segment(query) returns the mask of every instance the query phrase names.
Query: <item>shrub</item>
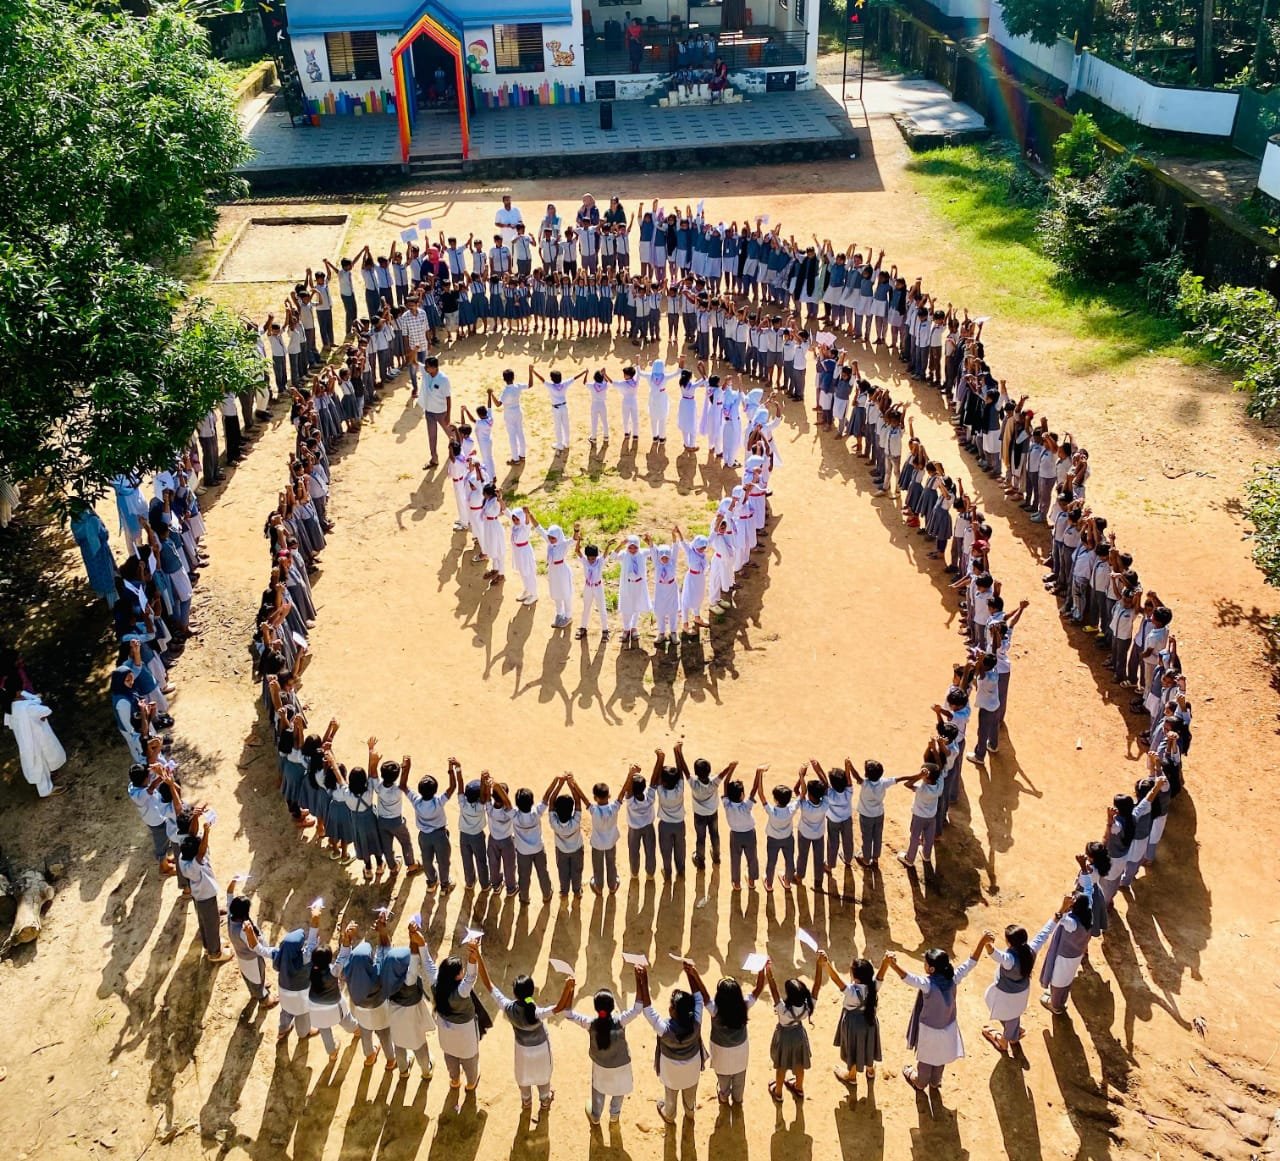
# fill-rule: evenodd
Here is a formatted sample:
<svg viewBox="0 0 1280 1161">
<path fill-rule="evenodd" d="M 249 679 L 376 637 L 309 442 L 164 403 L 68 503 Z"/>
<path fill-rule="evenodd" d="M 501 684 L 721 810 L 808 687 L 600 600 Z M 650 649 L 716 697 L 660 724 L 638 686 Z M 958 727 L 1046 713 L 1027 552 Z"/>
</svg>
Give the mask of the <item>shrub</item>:
<svg viewBox="0 0 1280 1161">
<path fill-rule="evenodd" d="M 1246 506 L 1246 517 L 1253 526 L 1250 538 L 1253 542 L 1252 559 L 1270 585 L 1280 586 L 1280 464 L 1259 465 L 1253 478 L 1245 484 Z"/>
<path fill-rule="evenodd" d="M 1185 261 L 1181 253 L 1175 252 L 1165 258 L 1151 262 L 1144 266 L 1138 280 L 1139 287 L 1150 306 L 1161 314 L 1170 314 L 1176 311 L 1182 276 L 1188 272 Z"/>
<path fill-rule="evenodd" d="M 1134 281 L 1147 264 L 1165 259 L 1169 252 L 1169 218 L 1142 197 L 1146 177 L 1131 158 L 1100 162 L 1094 173 L 1079 177 L 1070 171 L 1056 173 L 1050 185 L 1048 203 L 1040 219 L 1043 249 L 1066 273 L 1078 279 L 1109 284 Z M 1072 160 L 1083 164 L 1080 155 Z"/>
<path fill-rule="evenodd" d="M 1058 138 L 1054 145 L 1055 178 L 1064 180 L 1070 178 L 1083 179 L 1095 175 L 1104 160 L 1104 150 L 1099 129 L 1093 117 L 1086 113 L 1077 113 L 1074 117 L 1071 129 Z"/>
<path fill-rule="evenodd" d="M 1257 288 L 1228 286 L 1207 290 L 1201 277 L 1184 272 L 1180 280 L 1176 306 L 1195 338 L 1211 347 L 1220 361 L 1238 376 L 1234 387 L 1249 394 L 1246 411 L 1254 418 L 1270 422 L 1280 419 L 1280 305 L 1270 292 Z"/>
</svg>

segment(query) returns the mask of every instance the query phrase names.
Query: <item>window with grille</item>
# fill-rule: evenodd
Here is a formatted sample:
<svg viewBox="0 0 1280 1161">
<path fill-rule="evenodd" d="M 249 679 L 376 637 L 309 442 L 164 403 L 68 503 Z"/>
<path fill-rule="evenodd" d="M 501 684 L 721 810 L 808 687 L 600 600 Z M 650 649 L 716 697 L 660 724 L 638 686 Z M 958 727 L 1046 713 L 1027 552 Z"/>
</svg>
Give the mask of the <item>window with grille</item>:
<svg viewBox="0 0 1280 1161">
<path fill-rule="evenodd" d="M 805 23 L 806 10 L 806 0 L 794 0 L 794 19 L 797 24 L 802 25 Z"/>
<path fill-rule="evenodd" d="M 326 33 L 325 38 L 330 77 L 332 81 L 375 80 L 381 79 L 381 68 L 379 58 L 376 31 L 356 31 L 352 32 Z"/>
<path fill-rule="evenodd" d="M 541 23 L 523 23 L 519 24 L 497 24 L 493 25 L 495 72 L 500 73 L 544 72 L 545 68 L 543 50 L 543 27 Z"/>
</svg>

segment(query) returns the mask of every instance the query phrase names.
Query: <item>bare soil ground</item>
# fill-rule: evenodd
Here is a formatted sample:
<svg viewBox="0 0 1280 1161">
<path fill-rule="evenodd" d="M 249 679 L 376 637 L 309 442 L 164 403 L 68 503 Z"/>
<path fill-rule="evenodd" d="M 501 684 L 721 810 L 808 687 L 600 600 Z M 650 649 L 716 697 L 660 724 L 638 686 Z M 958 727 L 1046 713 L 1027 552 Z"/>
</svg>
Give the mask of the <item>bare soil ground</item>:
<svg viewBox="0 0 1280 1161">
<path fill-rule="evenodd" d="M 201 961 L 194 917 L 160 881 L 124 790 L 125 756 L 103 704 L 105 621 L 44 537 L 20 526 L 6 535 L 16 566 L 12 619 L 37 679 L 53 686 L 77 784 L 69 797 L 38 807 L 19 780 L 0 788 L 0 848 L 19 861 L 65 846 L 72 865 L 39 943 L 0 964 L 0 1004 L 10 1012 L 0 1124 L 10 1157 L 449 1158 L 590 1156 L 593 1161 L 851 1158 L 1246 1158 L 1276 1149 L 1276 1090 L 1279 808 L 1267 782 L 1278 707 L 1268 622 L 1280 604 L 1250 564 L 1239 511 L 1242 480 L 1270 445 L 1219 375 L 1141 356 L 1119 364 L 1090 356 L 1092 339 L 1051 331 L 1024 334 L 994 319 L 985 336 L 995 366 L 1092 451 L 1091 498 L 1171 608 L 1198 715 L 1188 781 L 1154 871 L 1140 879 L 1076 988 L 1069 1020 L 1030 1011 L 1024 1062 L 998 1061 L 979 1035 L 986 966 L 964 986 L 959 1007 L 969 1056 L 952 1069 L 933 1114 L 900 1080 L 910 991 L 890 980 L 882 998 L 886 1064 L 874 1089 L 851 1096 L 829 1075 L 837 1002 L 830 991 L 818 1003 L 808 1101 L 773 1106 L 765 1091 L 769 1014 L 753 1019 L 754 1058 L 744 1115 L 721 1117 L 706 1078 L 697 1120 L 668 1132 L 654 1111 L 648 1028 L 633 1026 L 638 1085 L 619 1129 L 592 1136 L 581 1114 L 588 1071 L 582 1036 L 555 1028 L 557 1103 L 541 1127 L 521 1118 L 505 1029 L 485 1040 L 480 1099 L 455 1117 L 443 1082 L 390 1081 L 347 1048 L 331 1073 L 318 1043 L 276 1051 L 273 1018 L 250 1017 L 234 965 L 211 971 Z M 367 735 L 433 769 L 449 756 L 538 790 L 563 769 L 610 781 L 682 735 L 691 754 L 772 764 L 771 778 L 790 779 L 806 758 L 879 757 L 893 773 L 914 769 L 960 644 L 946 580 L 852 458 L 795 405 L 786 412 L 769 554 L 703 656 L 668 661 L 551 636 L 546 598 L 531 612 L 481 583 L 465 559 L 439 475 L 424 478 L 425 432 L 401 385 L 337 459 L 332 513 L 339 523 L 315 589 L 321 612 L 303 695 L 319 718 L 340 717 L 339 756 L 357 762 Z M 712 982 L 756 948 L 809 974 L 793 931 L 810 929 L 844 968 L 852 954 L 970 947 L 981 929 L 1043 924 L 1073 877 L 1072 855 L 1103 829 L 1105 802 L 1138 776 L 1137 725 L 1080 635 L 1064 626 L 1040 584 L 1042 535 L 960 460 L 937 397 L 902 380 L 896 392 L 919 399 L 916 427 L 929 449 L 982 494 L 994 523 L 996 567 L 1008 597 L 1032 601 L 1018 634 L 1007 739 L 983 776 L 966 769 L 966 798 L 932 875 L 848 876 L 839 895 L 731 895 L 724 872 L 675 884 L 627 881 L 616 899 L 519 911 L 508 902 L 425 898 L 420 879 L 372 889 L 295 838 L 275 792 L 275 767 L 258 718 L 246 647 L 267 561 L 261 531 L 292 435 L 280 418 L 206 507 L 211 552 L 196 602 L 205 630 L 175 672 L 184 779 L 219 810 L 213 856 L 223 880 L 249 869 L 259 918 L 271 933 L 298 924 L 316 894 L 357 921 L 389 901 L 398 920 L 421 907 L 433 947 L 450 948 L 468 924 L 484 924 L 490 961 L 503 981 L 554 956 L 576 962 L 580 993 L 622 984 L 620 951 L 648 949 L 661 992 L 677 981 L 669 951 L 687 951 Z M 522 184 L 509 190 L 529 216 L 552 200 L 569 212 L 585 190 L 695 202 L 728 219 L 766 211 L 797 235 L 859 236 L 962 303 L 967 256 L 935 226 L 904 173 L 905 149 L 889 121 L 876 121 L 863 159 L 788 172 L 766 169 Z M 609 485 L 639 499 L 642 530 L 715 502 L 726 482 L 700 458 L 619 456 L 616 443 L 603 458 Z M 341 207 L 354 215 L 345 250 L 384 249 L 405 225 L 427 214 L 450 233 L 487 235 L 501 190 L 462 188 Z M 457 396 L 475 404 L 505 366 L 618 364 L 633 348 L 492 338 L 466 342 L 446 359 Z M 530 403 L 530 461 L 517 486 L 528 492 L 550 461 L 546 404 Z M 218 298 L 261 316 L 285 286 L 209 287 Z M 229 208 L 216 245 L 225 245 L 243 217 L 307 207 Z M 584 407 L 576 408 L 570 474 L 587 469 Z M 890 801 L 889 843 L 905 836 L 906 797 Z M 897 363 L 863 360 L 871 378 L 898 380 Z"/>
</svg>

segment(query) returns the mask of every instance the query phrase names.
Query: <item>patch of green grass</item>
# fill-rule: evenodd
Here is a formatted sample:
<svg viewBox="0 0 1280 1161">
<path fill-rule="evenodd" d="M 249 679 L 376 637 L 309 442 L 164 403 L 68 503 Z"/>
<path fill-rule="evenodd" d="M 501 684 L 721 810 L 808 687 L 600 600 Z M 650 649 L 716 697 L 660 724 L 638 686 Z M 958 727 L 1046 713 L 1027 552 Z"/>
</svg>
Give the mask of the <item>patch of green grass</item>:
<svg viewBox="0 0 1280 1161">
<path fill-rule="evenodd" d="M 1037 239 L 1038 206 L 1015 194 L 1023 188 L 1025 165 L 999 144 L 942 148 L 917 154 L 907 166 L 912 182 L 934 213 L 951 227 L 950 235 L 962 244 L 967 260 L 964 276 L 973 296 L 965 305 L 975 314 L 998 316 L 1002 325 L 1021 324 L 1074 336 L 1078 350 L 1070 368 L 1076 373 L 1117 367 L 1146 355 L 1172 356 L 1194 364 L 1207 359 L 1201 350 L 1186 340 L 1176 319 L 1153 313 L 1137 287 L 1091 285 L 1064 276 L 1040 248 Z"/>
<path fill-rule="evenodd" d="M 517 493 L 508 499 L 509 505 L 528 505 L 544 528 L 557 523 L 569 534 L 576 523 L 581 525 L 584 536 L 614 537 L 632 527 L 639 508 L 638 502 L 599 480 L 579 479 L 564 483 L 557 474 L 553 479 L 550 474 L 546 482 L 529 494 Z"/>
</svg>

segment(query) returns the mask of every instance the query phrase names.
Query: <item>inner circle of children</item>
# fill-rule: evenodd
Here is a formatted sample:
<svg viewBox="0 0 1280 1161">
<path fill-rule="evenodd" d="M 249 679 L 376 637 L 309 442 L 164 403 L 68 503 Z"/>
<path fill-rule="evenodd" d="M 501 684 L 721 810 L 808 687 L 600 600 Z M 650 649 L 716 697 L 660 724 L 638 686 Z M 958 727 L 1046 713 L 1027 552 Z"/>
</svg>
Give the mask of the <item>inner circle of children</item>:
<svg viewBox="0 0 1280 1161">
<path fill-rule="evenodd" d="M 450 955 L 428 945 L 421 917 L 330 925 L 321 899 L 300 927 L 273 933 L 257 925 L 242 876 L 221 887 L 213 865 L 214 812 L 186 796 L 169 744 L 168 663 L 189 634 L 192 574 L 203 557 L 197 485 L 218 475 L 216 427 L 156 478 L 150 503 L 136 478 L 115 481 L 129 556 L 107 583 L 122 655 L 111 684 L 114 720 L 132 755 L 128 792 L 150 834 L 158 866 L 193 901 L 208 962 L 235 961 L 253 1000 L 280 1010 L 279 1038 L 318 1036 L 334 1061 L 341 1031 L 359 1038 L 366 1066 L 430 1073 L 441 1055 L 460 1110 L 485 1074 L 511 1066 L 526 1109 L 553 1102 L 553 1044 L 582 1046 L 559 1022 L 584 1030 L 592 1068 L 586 1118 L 618 1120 L 635 1085 L 632 1048 L 652 1048 L 658 1113 L 667 1123 L 694 1116 L 701 1073 L 710 1065 L 720 1105 L 740 1105 L 750 1069 L 750 1009 L 767 990 L 773 1013 L 766 1086 L 775 1101 L 804 1098 L 815 1028 L 842 1083 L 872 1082 L 882 1055 L 879 996 L 890 972 L 915 991 L 902 1076 L 922 1094 L 937 1094 L 947 1065 L 965 1054 L 956 994 L 981 960 L 989 963 L 984 1039 L 1000 1054 L 1017 1054 L 1034 980 L 1051 1016 L 1065 1019 L 1071 985 L 1115 917 L 1115 899 L 1155 862 L 1191 740 L 1191 708 L 1167 609 L 1087 501 L 1088 453 L 1008 394 L 986 364 L 981 321 L 958 315 L 866 248 L 797 243 L 764 224 L 716 225 L 691 210 L 639 214 L 639 278 L 629 272 L 633 220 L 615 199 L 603 214 L 587 196 L 567 228 L 552 208 L 533 236 L 506 198 L 492 248 L 450 240 L 373 260 L 368 249 L 327 272 L 336 278 L 350 342 L 340 370 L 309 371 L 334 340 L 332 291 L 323 273 L 297 287 L 283 325 L 269 318 L 260 335 L 270 366 L 250 414 L 289 394 L 297 443 L 266 528 L 272 570 L 255 620 L 256 675 L 278 762 L 281 815 L 316 856 L 359 865 L 366 884 L 421 874 L 430 897 L 463 890 L 511 896 L 528 908 L 535 879 L 542 905 L 619 891 L 623 878 L 683 877 L 690 821 L 695 869 L 721 863 L 723 818 L 732 891 L 821 892 L 855 862 L 876 891 L 889 803 L 904 798 L 902 865 L 927 868 L 963 787 L 963 766 L 997 760 L 1011 677 L 1010 643 L 1028 602 L 1007 609 L 991 565 L 992 524 L 912 432 L 905 404 L 863 378 L 849 351 L 888 344 L 915 379 L 945 394 L 959 443 L 1050 536 L 1044 586 L 1061 598 L 1061 615 L 1106 654 L 1115 684 L 1132 689 L 1147 769 L 1105 807 L 1058 894 L 1030 924 L 981 933 L 964 959 L 935 947 L 913 971 L 894 954 L 824 947 L 797 928 L 808 967 L 781 981 L 761 953 L 712 986 L 681 956 L 687 984 L 656 1002 L 643 949 L 623 953 L 622 987 L 599 989 L 580 1011 L 572 964 L 551 960 L 552 991 L 534 981 L 539 963 L 501 983 L 487 969 L 482 931 L 470 931 Z M 376 738 L 340 761 L 336 719 L 321 728 L 298 695 L 316 611 L 309 582 L 330 533 L 328 455 L 405 365 L 428 423 L 432 467 L 437 466 L 437 429 L 444 434 L 460 529 L 471 529 L 493 580 L 503 576 L 508 549 L 528 602 L 538 599 L 531 537 L 544 537 L 556 628 L 570 625 L 572 554 L 583 575 L 581 634 L 594 611 L 608 633 L 599 566 L 607 553 L 502 504 L 493 467 L 494 411 L 506 421 L 512 461 L 523 460 L 523 393 L 543 382 L 555 414 L 556 450 L 569 446 L 571 389 L 585 379 L 594 439 L 608 438 L 607 391 L 621 392 L 624 438 L 639 437 L 637 392 L 647 382 L 652 439 L 666 440 L 667 388 L 680 390 L 676 422 L 687 450 L 703 442 L 744 480 L 703 535 L 621 548 L 623 634 L 634 641 L 638 616 L 652 611 L 665 638 L 700 629 L 705 599 L 725 598 L 768 520 L 765 503 L 782 407 L 745 379 L 803 400 L 808 359 L 816 359 L 818 416 L 824 432 L 852 447 L 953 580 L 965 647 L 933 712 L 919 769 L 890 777 L 877 760 L 809 761 L 794 778 L 770 781 L 764 764 L 751 777 L 661 748 L 648 775 L 632 763 L 617 786 L 561 774 L 544 786 L 516 785 L 486 770 L 469 777 L 456 759 L 415 779 L 411 757 L 385 761 Z M 500 328 L 630 329 L 637 343 L 654 342 L 664 304 L 671 338 L 696 348 L 697 372 L 654 364 L 645 372 L 514 375 L 467 428 L 456 422 L 434 340 Z M 486 994 L 512 1033 L 504 1062 L 480 1042 L 493 1023 Z M 839 1012 L 815 1019 L 815 999 L 829 981 L 839 993 Z M 352 278 L 359 266 L 369 321 L 360 320 Z M 653 1036 L 640 1046 L 630 1024 L 643 1014 Z M 707 374 L 712 359 L 730 363 L 732 373 Z M 687 570 L 677 586 L 677 549 Z"/>
</svg>

